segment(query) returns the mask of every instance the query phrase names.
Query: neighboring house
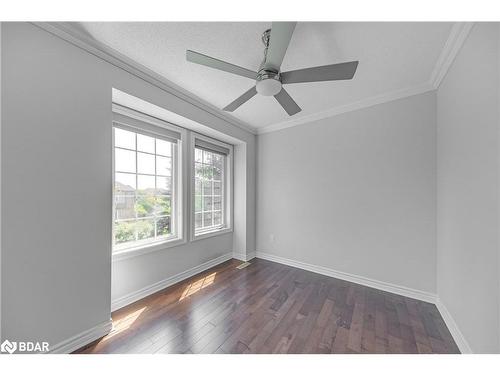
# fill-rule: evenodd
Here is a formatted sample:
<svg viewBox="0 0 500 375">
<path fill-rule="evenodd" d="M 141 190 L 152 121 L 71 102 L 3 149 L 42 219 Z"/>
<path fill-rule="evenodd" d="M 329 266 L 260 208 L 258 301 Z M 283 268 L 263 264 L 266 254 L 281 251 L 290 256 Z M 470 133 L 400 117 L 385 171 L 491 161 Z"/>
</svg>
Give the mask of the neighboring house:
<svg viewBox="0 0 500 375">
<path fill-rule="evenodd" d="M 115 184 L 115 203 L 116 215 L 115 219 L 123 219 L 128 218 L 135 217 L 134 206 L 135 208 L 135 190 L 133 187 L 124 184 L 120 182 L 116 181 Z"/>
</svg>

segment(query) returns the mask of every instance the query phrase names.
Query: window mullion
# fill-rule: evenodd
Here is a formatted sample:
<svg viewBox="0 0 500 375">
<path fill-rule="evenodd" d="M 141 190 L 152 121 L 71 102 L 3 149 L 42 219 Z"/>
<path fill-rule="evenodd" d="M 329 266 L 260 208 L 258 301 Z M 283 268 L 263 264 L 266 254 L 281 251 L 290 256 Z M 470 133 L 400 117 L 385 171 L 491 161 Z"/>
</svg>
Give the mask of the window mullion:
<svg viewBox="0 0 500 375">
<path fill-rule="evenodd" d="M 154 185 L 155 189 L 153 197 L 154 197 L 153 203 L 154 203 L 153 209 L 153 213 L 154 219 L 153 218 L 154 230 L 154 236 L 155 240 L 158 237 L 157 232 L 158 232 L 157 225 L 156 211 L 157 197 L 157 193 L 158 189 L 157 184 L 157 175 L 156 177 L 157 169 L 157 163 L 156 144 L 157 142 L 155 137 L 154 139 L 154 171 L 155 175 L 154 177 L 155 181 Z"/>
<path fill-rule="evenodd" d="M 177 187 L 178 168 L 176 168 L 178 162 L 177 157 L 178 149 L 177 147 L 174 155 L 174 145 L 172 142 L 170 145 L 170 208 L 170 212 L 169 225 L 170 235 L 177 234 L 177 221 L 179 217 L 177 214 L 177 198 L 178 190 L 177 192 L 178 185 Z M 172 220 L 174 216 L 177 219 Z"/>
<path fill-rule="evenodd" d="M 137 190 L 138 192 L 138 162 L 137 141 L 137 133 L 135 133 L 135 168 L 136 188 L 134 194 L 134 212 L 135 216 L 134 229 L 134 237 L 136 242 L 138 239 L 138 234 L 137 230 L 138 222 L 137 205 L 138 195 Z"/>
</svg>

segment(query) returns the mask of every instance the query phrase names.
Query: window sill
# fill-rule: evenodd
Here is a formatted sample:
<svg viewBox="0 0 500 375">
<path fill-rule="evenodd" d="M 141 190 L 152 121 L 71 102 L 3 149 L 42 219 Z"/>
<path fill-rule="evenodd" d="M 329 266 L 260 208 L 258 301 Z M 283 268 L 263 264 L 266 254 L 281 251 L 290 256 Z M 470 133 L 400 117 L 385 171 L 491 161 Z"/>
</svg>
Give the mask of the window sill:
<svg viewBox="0 0 500 375">
<path fill-rule="evenodd" d="M 112 253 L 112 261 L 114 262 L 132 258 L 138 256 L 158 251 L 185 244 L 187 241 L 184 239 L 179 239 L 175 238 L 163 242 L 150 244 L 139 247 L 137 247 L 121 250 Z"/>
<path fill-rule="evenodd" d="M 192 242 L 208 238 L 225 234 L 233 232 L 232 228 L 220 228 L 222 229 L 218 229 L 211 231 L 202 233 L 197 235 L 195 234 L 191 240 Z"/>
</svg>

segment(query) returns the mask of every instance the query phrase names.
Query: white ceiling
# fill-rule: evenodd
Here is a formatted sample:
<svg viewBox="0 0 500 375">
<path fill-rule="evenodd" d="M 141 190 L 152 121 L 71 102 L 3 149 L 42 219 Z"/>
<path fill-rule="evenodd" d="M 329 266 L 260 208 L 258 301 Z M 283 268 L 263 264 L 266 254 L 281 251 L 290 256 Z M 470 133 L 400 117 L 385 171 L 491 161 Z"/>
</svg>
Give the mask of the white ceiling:
<svg viewBox="0 0 500 375">
<path fill-rule="evenodd" d="M 355 60 L 360 62 L 354 80 L 347 81 L 293 84 L 284 86 L 302 109 L 293 119 L 314 114 L 398 90 L 408 89 L 429 82 L 433 70 L 452 28 L 452 23 L 402 23 L 330 22 L 324 23 L 298 22 L 282 66 L 282 71 Z M 77 26 L 93 38 L 154 71 L 170 81 L 218 108 L 222 108 L 255 84 L 249 79 L 186 62 L 185 49 L 190 49 L 254 70 L 258 69 L 263 57 L 262 32 L 271 26 L 269 22 L 241 23 L 209 22 L 200 23 L 103 23 L 81 23 Z M 235 117 L 254 128 L 259 129 L 288 120 L 289 117 L 274 99 L 257 95 L 233 113 Z"/>
</svg>

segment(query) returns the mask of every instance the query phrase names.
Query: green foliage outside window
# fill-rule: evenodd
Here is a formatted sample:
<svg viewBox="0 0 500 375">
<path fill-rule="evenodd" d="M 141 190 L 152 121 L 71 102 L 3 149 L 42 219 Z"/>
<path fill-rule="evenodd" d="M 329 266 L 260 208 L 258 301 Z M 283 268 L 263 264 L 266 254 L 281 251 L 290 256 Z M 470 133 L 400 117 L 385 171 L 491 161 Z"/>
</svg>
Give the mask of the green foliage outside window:
<svg viewBox="0 0 500 375">
<path fill-rule="evenodd" d="M 139 220 L 135 221 L 120 221 L 115 224 L 115 240 L 116 244 L 132 241 L 136 241 L 136 233 L 138 240 L 150 238 L 154 237 L 155 233 L 155 221 L 156 223 L 157 236 L 163 236 L 171 233 L 171 198 L 168 196 L 155 196 L 151 194 L 139 195 L 136 200 L 134 207 L 136 213 Z M 143 217 L 149 217 L 149 219 L 139 219 Z M 135 199 L 133 196 L 129 199 Z"/>
</svg>

